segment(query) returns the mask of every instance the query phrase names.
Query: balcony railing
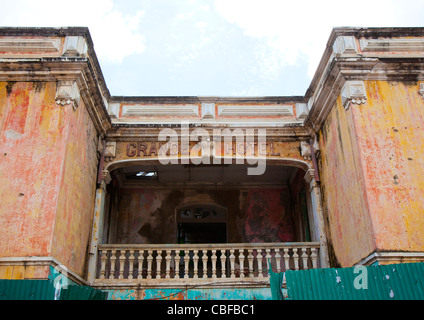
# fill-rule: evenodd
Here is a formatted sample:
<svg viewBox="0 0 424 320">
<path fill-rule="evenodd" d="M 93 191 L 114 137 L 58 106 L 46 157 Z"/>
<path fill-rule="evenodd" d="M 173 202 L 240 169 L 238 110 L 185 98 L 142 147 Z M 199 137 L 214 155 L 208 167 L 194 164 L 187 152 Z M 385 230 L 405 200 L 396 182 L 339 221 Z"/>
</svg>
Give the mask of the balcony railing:
<svg viewBox="0 0 424 320">
<path fill-rule="evenodd" d="M 175 281 L 182 283 L 214 279 L 222 282 L 235 280 L 248 282 L 254 280 L 267 281 L 270 266 L 274 272 L 280 272 L 290 269 L 307 269 L 319 267 L 318 254 L 319 242 L 309 242 L 307 243 L 242 243 L 210 244 L 157 244 L 127 245 L 105 244 L 99 245 L 99 263 L 96 282 L 106 284 L 125 282 L 132 282 L 157 283 L 161 281 L 170 285 Z"/>
</svg>

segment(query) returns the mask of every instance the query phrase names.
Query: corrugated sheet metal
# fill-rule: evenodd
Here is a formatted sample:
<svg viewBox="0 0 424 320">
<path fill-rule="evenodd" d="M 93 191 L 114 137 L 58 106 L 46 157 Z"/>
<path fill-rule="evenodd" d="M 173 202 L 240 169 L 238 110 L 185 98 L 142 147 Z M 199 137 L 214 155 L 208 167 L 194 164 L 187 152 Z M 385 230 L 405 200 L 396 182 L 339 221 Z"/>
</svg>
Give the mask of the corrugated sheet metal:
<svg viewBox="0 0 424 320">
<path fill-rule="evenodd" d="M 0 300 L 54 300 L 55 289 L 50 280 L 0 280 Z"/>
<path fill-rule="evenodd" d="M 404 264 L 397 264 L 377 266 L 372 266 L 357 268 L 337 268 L 302 270 L 295 271 L 289 270 L 285 272 L 286 286 L 285 300 L 290 300 L 424 300 L 424 263 L 406 263 Z"/>
<path fill-rule="evenodd" d="M 56 291 L 52 280 L 0 280 L 0 300 L 54 300 Z M 60 294 L 57 298 L 60 300 L 106 300 L 108 295 L 107 293 L 87 286 L 72 285 L 60 289 Z"/>
<path fill-rule="evenodd" d="M 72 285 L 65 289 L 61 289 L 60 296 L 59 300 L 106 300 L 108 295 L 108 293 L 86 286 L 78 286 Z"/>
</svg>

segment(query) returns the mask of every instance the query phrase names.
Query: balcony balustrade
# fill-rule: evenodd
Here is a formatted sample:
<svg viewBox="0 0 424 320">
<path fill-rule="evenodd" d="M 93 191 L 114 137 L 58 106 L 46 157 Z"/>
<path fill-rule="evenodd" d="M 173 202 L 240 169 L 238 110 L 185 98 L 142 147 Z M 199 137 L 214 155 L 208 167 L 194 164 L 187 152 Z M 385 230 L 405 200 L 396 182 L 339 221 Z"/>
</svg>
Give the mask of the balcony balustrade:
<svg viewBox="0 0 424 320">
<path fill-rule="evenodd" d="M 96 282 L 104 285 L 122 283 L 166 284 L 170 286 L 177 283 L 184 284 L 208 282 L 213 281 L 223 283 L 235 282 L 240 283 L 264 282 L 268 281 L 269 270 L 270 266 L 274 272 L 281 272 L 291 269 L 295 270 L 315 268 L 319 267 L 319 242 L 309 242 L 305 243 L 236 243 L 214 244 L 145 244 L 129 245 L 107 244 L 99 245 L 99 263 L 97 273 Z"/>
</svg>

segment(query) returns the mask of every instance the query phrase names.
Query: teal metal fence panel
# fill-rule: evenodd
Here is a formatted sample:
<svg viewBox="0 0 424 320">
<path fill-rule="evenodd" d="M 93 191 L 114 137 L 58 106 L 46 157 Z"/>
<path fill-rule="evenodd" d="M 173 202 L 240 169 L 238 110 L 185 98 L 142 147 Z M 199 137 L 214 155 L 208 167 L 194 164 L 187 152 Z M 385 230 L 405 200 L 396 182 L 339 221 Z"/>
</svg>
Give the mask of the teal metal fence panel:
<svg viewBox="0 0 424 320">
<path fill-rule="evenodd" d="M 54 300 L 55 290 L 51 280 L 0 280 L 0 300 Z"/>
<path fill-rule="evenodd" d="M 404 264 L 396 264 L 376 266 L 361 266 L 349 268 L 335 268 L 303 270 L 289 270 L 285 272 L 286 288 L 286 300 L 424 300 L 424 263 L 406 263 Z"/>
<path fill-rule="evenodd" d="M 55 295 L 59 291 L 56 291 L 53 280 L 0 280 L 0 300 L 55 300 Z M 60 293 L 56 297 L 59 300 L 106 300 L 109 293 L 86 286 L 76 285 L 69 285 L 60 289 Z"/>
<path fill-rule="evenodd" d="M 71 285 L 73 286 L 69 286 L 66 288 L 62 288 L 61 291 L 59 300 L 107 300 L 108 294 L 109 293 L 105 292 L 86 286 L 79 286 Z"/>
</svg>

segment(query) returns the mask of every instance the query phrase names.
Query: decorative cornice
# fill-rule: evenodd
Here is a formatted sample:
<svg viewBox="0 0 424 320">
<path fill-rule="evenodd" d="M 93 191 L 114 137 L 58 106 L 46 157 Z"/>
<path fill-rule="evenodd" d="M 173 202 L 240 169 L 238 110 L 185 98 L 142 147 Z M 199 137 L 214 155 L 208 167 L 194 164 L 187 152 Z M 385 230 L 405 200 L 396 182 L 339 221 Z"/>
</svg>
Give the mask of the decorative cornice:
<svg viewBox="0 0 424 320">
<path fill-rule="evenodd" d="M 375 80 L 398 81 L 424 81 L 423 61 L 424 55 L 424 28 L 337 28 L 332 31 L 327 46 L 310 86 L 305 95 L 310 110 L 304 125 L 311 127 L 315 132 L 319 130 L 343 89 L 342 97 L 346 108 L 352 103 L 364 104 L 366 97 L 365 91 L 360 85 L 356 88 L 344 87 L 346 81 L 362 81 Z M 355 93 L 349 89 L 360 90 Z"/>
<path fill-rule="evenodd" d="M 68 269 L 65 265 L 59 262 L 56 258 L 48 256 L 33 256 L 29 257 L 0 257 L 0 266 L 35 266 L 52 267 L 57 270 L 60 274 L 64 275 L 74 282 L 78 284 L 84 285 L 88 285 L 88 282 L 82 278 L 77 274 Z"/>
<path fill-rule="evenodd" d="M 372 265 L 375 263 L 391 264 L 392 263 L 403 263 L 420 262 L 424 262 L 424 252 L 416 252 L 400 251 L 392 252 L 389 251 L 385 252 L 374 252 L 369 255 L 354 265 L 363 265 L 367 266 Z"/>
</svg>

